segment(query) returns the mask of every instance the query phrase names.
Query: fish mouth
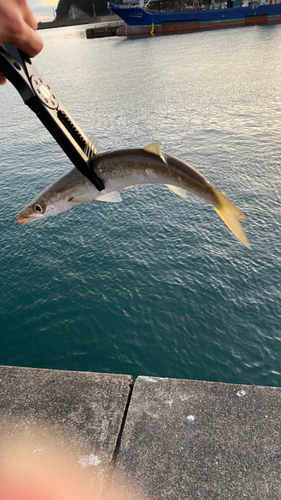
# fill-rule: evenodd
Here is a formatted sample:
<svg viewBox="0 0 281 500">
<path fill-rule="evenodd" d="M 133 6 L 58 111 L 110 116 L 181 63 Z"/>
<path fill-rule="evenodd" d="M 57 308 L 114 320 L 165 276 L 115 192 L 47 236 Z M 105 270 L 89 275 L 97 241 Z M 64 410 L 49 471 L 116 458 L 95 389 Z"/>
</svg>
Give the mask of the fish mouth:
<svg viewBox="0 0 281 500">
<path fill-rule="evenodd" d="M 19 214 L 15 216 L 15 218 L 17 221 L 17 225 L 22 225 L 38 220 L 41 220 L 37 218 L 39 217 L 33 216 L 23 217 Z"/>
</svg>

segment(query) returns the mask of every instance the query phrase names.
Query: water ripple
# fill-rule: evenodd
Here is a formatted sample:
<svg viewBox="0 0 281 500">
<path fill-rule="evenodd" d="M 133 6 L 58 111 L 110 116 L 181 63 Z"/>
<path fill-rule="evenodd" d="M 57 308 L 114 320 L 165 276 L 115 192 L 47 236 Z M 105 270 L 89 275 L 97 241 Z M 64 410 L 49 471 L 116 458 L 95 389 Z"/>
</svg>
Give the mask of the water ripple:
<svg viewBox="0 0 281 500">
<path fill-rule="evenodd" d="M 2 236 L 0 276 L 1 320 L 0 363 L 6 364 L 167 376 L 241 383 L 281 385 L 280 370 L 281 339 L 280 330 L 281 306 L 280 276 L 281 264 L 280 231 L 281 220 L 280 197 L 281 69 L 279 60 L 281 25 L 138 40 L 86 40 L 82 27 L 43 31 L 46 46 L 37 59 L 37 65 L 81 127 L 98 138 L 102 149 L 139 146 L 160 139 L 164 150 L 185 160 L 200 170 L 242 210 L 248 218 L 247 229 L 252 248 L 249 253 L 236 241 L 211 208 L 190 194 L 186 202 L 160 186 L 142 186 L 122 192 L 123 203 L 117 206 L 97 203 L 78 207 L 46 222 L 18 227 L 12 218 L 16 212 L 71 165 L 47 132 L 23 104 L 9 84 L 1 90 L 0 145 L 1 179 L 0 227 Z"/>
</svg>

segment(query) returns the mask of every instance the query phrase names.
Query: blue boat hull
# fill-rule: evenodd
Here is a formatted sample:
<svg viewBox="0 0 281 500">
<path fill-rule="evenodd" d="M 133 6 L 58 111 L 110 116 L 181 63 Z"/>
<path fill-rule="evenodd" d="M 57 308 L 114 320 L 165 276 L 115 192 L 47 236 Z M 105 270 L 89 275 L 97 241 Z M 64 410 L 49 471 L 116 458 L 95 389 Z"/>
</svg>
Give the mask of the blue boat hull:
<svg viewBox="0 0 281 500">
<path fill-rule="evenodd" d="M 281 22 L 281 2 L 280 4 L 262 5 L 255 8 L 245 7 L 217 9 L 213 10 L 200 10 L 169 12 L 150 11 L 137 7 L 126 7 L 109 4 L 109 8 L 122 19 L 126 22 L 126 26 L 118 29 L 116 33 L 120 36 L 179 33 L 190 32 L 194 32 L 203 30 L 256 25 L 262 25 Z"/>
</svg>

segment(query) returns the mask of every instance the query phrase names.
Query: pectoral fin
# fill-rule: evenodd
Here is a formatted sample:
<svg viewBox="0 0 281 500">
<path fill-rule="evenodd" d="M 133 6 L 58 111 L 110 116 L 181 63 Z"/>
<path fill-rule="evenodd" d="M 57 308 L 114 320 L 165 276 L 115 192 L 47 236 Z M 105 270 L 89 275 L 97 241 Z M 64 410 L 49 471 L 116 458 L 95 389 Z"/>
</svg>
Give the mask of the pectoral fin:
<svg viewBox="0 0 281 500">
<path fill-rule="evenodd" d="M 69 200 L 67 201 L 78 204 L 89 203 L 93 200 L 88 197 L 90 196 L 84 195 L 80 195 L 82 196 L 77 196 L 69 198 Z"/>
<path fill-rule="evenodd" d="M 167 185 L 166 183 L 166 185 L 168 188 L 179 196 L 186 199 L 187 197 L 187 195 L 186 190 L 176 186 L 172 185 Z"/>
<path fill-rule="evenodd" d="M 94 198 L 98 201 L 108 202 L 117 203 L 122 201 L 122 199 L 119 193 L 120 192 L 114 191 L 116 192 L 112 192 L 102 195 L 100 195 L 96 198 Z"/>
</svg>

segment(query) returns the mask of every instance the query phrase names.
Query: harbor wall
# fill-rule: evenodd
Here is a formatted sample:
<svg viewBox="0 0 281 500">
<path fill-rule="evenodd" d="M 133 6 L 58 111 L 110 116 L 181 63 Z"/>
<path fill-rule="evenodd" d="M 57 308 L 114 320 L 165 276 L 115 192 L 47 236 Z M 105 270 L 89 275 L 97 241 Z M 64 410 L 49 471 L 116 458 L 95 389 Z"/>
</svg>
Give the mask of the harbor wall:
<svg viewBox="0 0 281 500">
<path fill-rule="evenodd" d="M 116 21 L 120 20 L 119 16 L 112 14 L 113 15 L 100 16 L 90 17 L 78 19 L 73 19 L 61 21 L 41 22 L 38 23 L 38 29 L 44 29 L 64 27 L 78 25 L 85 25 L 99 23 L 109 22 Z"/>
<path fill-rule="evenodd" d="M 0 456 L 4 454 L 3 444 L 14 437 L 16 430 L 21 429 L 21 435 L 28 439 L 34 438 L 34 428 L 39 427 L 42 434 L 36 435 L 35 451 L 39 450 L 44 453 L 43 437 L 50 428 L 56 430 L 52 434 L 57 445 L 66 438 L 81 467 L 87 466 L 90 482 L 91 474 L 107 475 L 113 473 L 140 488 L 130 495 L 126 490 L 126 499 L 177 500 L 238 500 L 242 499 L 268 500 L 281 499 L 281 418 L 281 388 L 229 384 L 140 376 L 134 382 L 130 375 L 106 374 L 0 366 Z"/>
</svg>

